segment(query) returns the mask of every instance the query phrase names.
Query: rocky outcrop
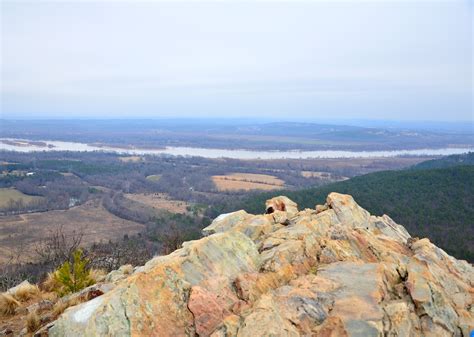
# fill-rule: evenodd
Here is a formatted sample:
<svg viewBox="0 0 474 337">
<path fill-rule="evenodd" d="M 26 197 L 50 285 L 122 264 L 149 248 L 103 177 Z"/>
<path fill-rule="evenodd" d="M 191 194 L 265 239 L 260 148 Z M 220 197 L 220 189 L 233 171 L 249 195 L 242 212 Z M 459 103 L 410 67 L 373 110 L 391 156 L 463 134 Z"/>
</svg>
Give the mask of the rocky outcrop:
<svg viewBox="0 0 474 337">
<path fill-rule="evenodd" d="M 50 336 L 237 336 L 241 337 L 260 336 L 468 336 L 474 328 L 474 268 L 465 261 L 458 261 L 425 239 L 419 240 L 411 238 L 404 228 L 385 215 L 381 217 L 373 216 L 359 206 L 351 196 L 331 193 L 326 204 L 298 212 L 296 204 L 284 196 L 267 201 L 265 215 L 253 215 L 240 211 L 220 216 L 203 231 L 206 237 L 183 244 L 182 248 L 169 255 L 154 258 L 128 276 L 117 280 L 115 288 L 87 302 L 66 310 L 49 331 Z"/>
</svg>

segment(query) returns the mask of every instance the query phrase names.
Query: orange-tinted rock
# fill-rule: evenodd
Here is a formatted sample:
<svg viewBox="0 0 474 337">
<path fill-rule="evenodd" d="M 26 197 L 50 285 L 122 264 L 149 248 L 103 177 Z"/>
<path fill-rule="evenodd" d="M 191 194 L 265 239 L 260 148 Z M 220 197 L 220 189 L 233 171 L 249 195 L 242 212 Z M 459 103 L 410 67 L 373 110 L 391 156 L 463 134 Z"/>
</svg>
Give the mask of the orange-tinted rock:
<svg viewBox="0 0 474 337">
<path fill-rule="evenodd" d="M 226 316 L 230 315 L 231 313 L 228 309 L 225 302 L 219 299 L 217 295 L 199 286 L 195 286 L 191 288 L 190 297 L 188 303 L 188 307 L 194 317 L 194 320 L 196 332 L 199 336 L 208 336 L 219 326 Z"/>
<path fill-rule="evenodd" d="M 474 328 L 474 268 L 467 262 L 454 259 L 426 239 L 413 240 L 405 229 L 387 216 L 373 216 L 359 206 L 351 196 L 331 192 L 325 206 L 298 212 L 295 203 L 283 196 L 266 201 L 266 215 L 253 215 L 240 211 L 218 217 L 205 231 L 207 237 L 182 244 L 183 248 L 165 256 L 156 257 L 119 282 L 110 291 L 90 301 L 67 310 L 49 331 L 51 336 L 204 336 L 220 337 L 281 336 L 408 336 L 467 336 Z"/>
</svg>

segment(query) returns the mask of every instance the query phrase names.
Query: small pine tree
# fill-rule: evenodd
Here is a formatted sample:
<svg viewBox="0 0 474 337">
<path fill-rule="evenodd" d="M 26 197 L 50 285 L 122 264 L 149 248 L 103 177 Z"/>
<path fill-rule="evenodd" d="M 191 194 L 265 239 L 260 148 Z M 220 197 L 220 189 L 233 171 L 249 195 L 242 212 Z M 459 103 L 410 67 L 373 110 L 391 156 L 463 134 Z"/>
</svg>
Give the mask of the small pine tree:
<svg viewBox="0 0 474 337">
<path fill-rule="evenodd" d="M 66 261 L 54 274 L 55 279 L 63 286 L 57 291 L 61 297 L 67 294 L 76 292 L 95 283 L 90 274 L 90 270 L 87 265 L 88 265 L 88 259 L 82 256 L 82 250 L 76 250 L 73 254 L 73 261 L 72 266 L 69 261 Z"/>
</svg>

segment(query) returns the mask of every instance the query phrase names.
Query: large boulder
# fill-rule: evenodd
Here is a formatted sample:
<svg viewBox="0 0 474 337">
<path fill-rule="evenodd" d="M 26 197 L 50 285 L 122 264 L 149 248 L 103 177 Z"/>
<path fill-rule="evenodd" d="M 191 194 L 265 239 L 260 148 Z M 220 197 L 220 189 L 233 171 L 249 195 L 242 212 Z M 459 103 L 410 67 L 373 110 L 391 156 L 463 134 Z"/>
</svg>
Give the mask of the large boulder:
<svg viewBox="0 0 474 337">
<path fill-rule="evenodd" d="M 284 196 L 267 200 L 265 215 L 254 215 L 239 211 L 218 217 L 203 231 L 208 237 L 185 243 L 182 248 L 169 255 L 155 258 L 129 275 L 111 272 L 110 276 L 121 275 L 108 292 L 87 302 L 67 310 L 49 331 L 51 336 L 203 336 L 221 337 L 236 336 L 429 336 L 468 336 L 474 328 L 474 269 L 471 264 L 453 258 L 426 239 L 413 239 L 405 229 L 386 215 L 372 216 L 347 195 L 331 193 L 323 206 L 298 212 L 296 204 Z"/>
<path fill-rule="evenodd" d="M 220 296 L 230 289 L 233 281 L 240 273 L 257 271 L 259 267 L 259 255 L 254 243 L 243 234 L 234 232 L 216 234 L 197 241 L 188 242 L 184 247 L 167 256 L 158 257 L 150 261 L 143 267 L 108 293 L 83 304 L 68 309 L 49 332 L 51 336 L 172 336 L 195 335 L 196 329 L 193 313 L 188 306 L 190 295 L 199 291 L 203 293 L 209 292 Z M 217 277 L 222 278 L 219 287 L 223 288 L 218 292 L 208 281 Z M 193 287 L 201 285 L 192 291 Z M 195 303 L 191 308 L 197 308 Z M 219 316 L 220 320 L 225 316 Z"/>
<path fill-rule="evenodd" d="M 218 217 L 213 220 L 211 224 L 202 230 L 203 235 L 205 236 L 217 233 L 228 231 L 238 224 L 239 224 L 253 216 L 242 209 L 238 211 L 219 215 Z"/>
<path fill-rule="evenodd" d="M 265 210 L 267 214 L 271 214 L 275 212 L 286 212 L 288 216 L 288 218 L 290 218 L 297 214 L 298 211 L 297 204 L 287 197 L 285 196 L 280 196 L 267 200 L 265 206 Z"/>
</svg>

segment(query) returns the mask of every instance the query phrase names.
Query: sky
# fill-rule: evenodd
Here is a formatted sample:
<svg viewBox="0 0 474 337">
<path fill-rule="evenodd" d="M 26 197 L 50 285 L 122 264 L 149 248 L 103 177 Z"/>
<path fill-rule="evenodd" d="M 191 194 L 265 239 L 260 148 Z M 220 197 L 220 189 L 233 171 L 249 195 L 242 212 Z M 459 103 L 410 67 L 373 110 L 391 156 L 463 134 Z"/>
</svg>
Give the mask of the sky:
<svg viewBox="0 0 474 337">
<path fill-rule="evenodd" d="M 208 2 L 190 1 L 43 1 L 1 0 L 1 37 L 0 118 L 136 118 L 191 117 L 309 119 L 343 119 L 473 121 L 473 6 L 470 0 L 410 1 L 406 0 L 378 1 L 220 1 Z"/>
</svg>

